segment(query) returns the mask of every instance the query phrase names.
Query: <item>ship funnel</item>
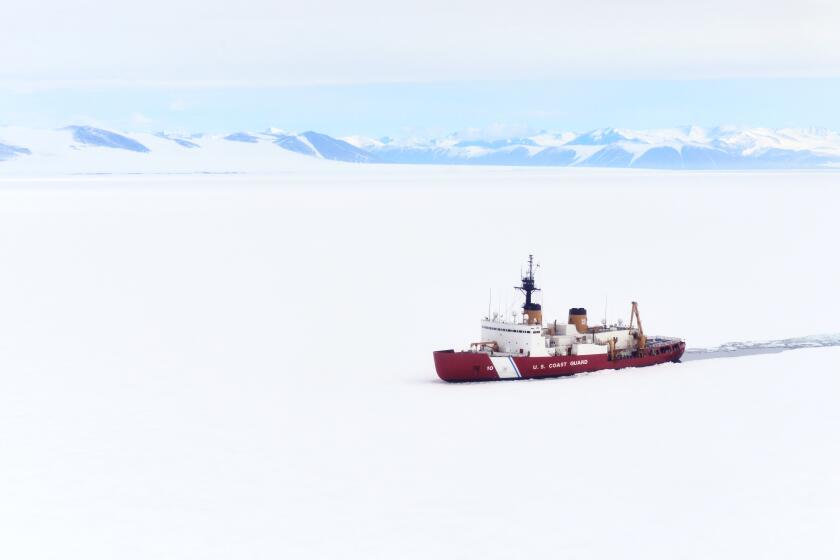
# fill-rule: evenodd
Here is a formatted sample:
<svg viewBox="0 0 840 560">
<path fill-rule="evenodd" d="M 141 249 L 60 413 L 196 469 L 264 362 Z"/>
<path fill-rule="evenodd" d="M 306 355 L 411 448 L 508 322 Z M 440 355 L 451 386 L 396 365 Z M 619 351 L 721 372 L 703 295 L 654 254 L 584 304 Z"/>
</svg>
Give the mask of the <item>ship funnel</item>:
<svg viewBox="0 0 840 560">
<path fill-rule="evenodd" d="M 524 314 L 527 319 L 527 324 L 533 324 L 542 325 L 542 313 L 539 304 L 531 304 L 532 308 L 524 310 Z"/>
<path fill-rule="evenodd" d="M 587 312 L 585 308 L 571 308 L 569 311 L 569 316 L 568 323 L 576 326 L 578 333 L 584 333 L 588 331 L 587 316 Z"/>
</svg>

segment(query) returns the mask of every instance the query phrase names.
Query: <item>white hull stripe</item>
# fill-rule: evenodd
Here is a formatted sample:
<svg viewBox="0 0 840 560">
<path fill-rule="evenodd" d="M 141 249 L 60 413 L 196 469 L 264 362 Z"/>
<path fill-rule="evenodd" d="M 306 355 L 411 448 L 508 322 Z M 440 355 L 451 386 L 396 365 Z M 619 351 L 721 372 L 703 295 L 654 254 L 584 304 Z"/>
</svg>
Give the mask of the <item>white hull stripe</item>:
<svg viewBox="0 0 840 560">
<path fill-rule="evenodd" d="M 491 361 L 497 374 L 500 379 L 506 379 L 521 378 L 521 375 L 515 363 L 511 357 L 490 357 Z"/>
</svg>

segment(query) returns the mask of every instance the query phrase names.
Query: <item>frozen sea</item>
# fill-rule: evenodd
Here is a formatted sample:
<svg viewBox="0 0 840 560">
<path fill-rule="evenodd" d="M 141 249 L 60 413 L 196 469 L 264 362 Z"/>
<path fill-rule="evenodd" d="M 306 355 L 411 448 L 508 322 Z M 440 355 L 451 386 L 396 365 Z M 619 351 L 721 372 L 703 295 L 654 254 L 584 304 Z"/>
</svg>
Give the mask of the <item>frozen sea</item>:
<svg viewBox="0 0 840 560">
<path fill-rule="evenodd" d="M 703 173 L 554 169 L 324 165 L 269 175 L 123 175 L 0 178 L 0 557 L 18 560 L 79 559 L 476 558 L 832 558 L 840 556 L 840 348 L 828 347 L 710 359 L 554 380 L 452 385 L 437 381 L 430 354 L 433 349 L 464 347 L 476 339 L 483 314 L 516 309 L 515 286 L 523 261 L 533 252 L 546 317 L 564 319 L 568 307 L 587 307 L 591 321 L 629 319 L 630 300 L 638 300 L 646 333 L 682 336 L 690 348 L 840 332 L 840 219 L 840 174 L 831 172 Z"/>
</svg>

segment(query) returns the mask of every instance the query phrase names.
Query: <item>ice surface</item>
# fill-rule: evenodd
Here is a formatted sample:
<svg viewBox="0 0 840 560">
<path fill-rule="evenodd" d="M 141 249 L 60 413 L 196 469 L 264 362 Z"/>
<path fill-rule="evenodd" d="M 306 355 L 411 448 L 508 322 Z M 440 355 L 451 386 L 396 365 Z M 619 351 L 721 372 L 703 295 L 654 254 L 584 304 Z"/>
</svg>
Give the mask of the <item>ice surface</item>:
<svg viewBox="0 0 840 560">
<path fill-rule="evenodd" d="M 607 295 L 609 318 L 628 317 L 630 300 L 637 300 L 648 333 L 684 336 L 692 347 L 710 347 L 734 340 L 776 340 L 839 330 L 838 190 L 832 173 L 664 173 L 579 169 L 300 165 L 302 155 L 276 176 L 84 177 L 46 180 L 0 179 L 0 490 L 0 557 L 17 559 L 280 558 L 582 558 L 832 558 L 840 554 L 839 348 L 813 348 L 733 359 L 711 359 L 547 381 L 449 385 L 436 381 L 430 351 L 473 342 L 492 287 L 496 306 L 512 301 L 520 265 L 529 251 L 537 255 L 545 316 L 562 318 L 569 307 L 587 306 L 592 323 L 602 316 Z"/>
<path fill-rule="evenodd" d="M 822 334 L 778 340 L 766 341 L 733 341 L 711 348 L 690 348 L 683 357 L 684 361 L 700 359 L 713 359 L 767 353 L 777 353 L 782 351 L 809 348 L 840 346 L 840 334 Z"/>
</svg>

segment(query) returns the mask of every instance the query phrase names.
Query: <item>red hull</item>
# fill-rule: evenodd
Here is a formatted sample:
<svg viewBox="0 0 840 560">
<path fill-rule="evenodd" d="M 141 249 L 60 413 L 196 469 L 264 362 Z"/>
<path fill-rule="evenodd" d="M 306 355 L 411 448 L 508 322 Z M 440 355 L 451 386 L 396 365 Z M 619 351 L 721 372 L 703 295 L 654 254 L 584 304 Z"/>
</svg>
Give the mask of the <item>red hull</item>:
<svg viewBox="0 0 840 560">
<path fill-rule="evenodd" d="M 512 357 L 516 377 L 511 378 L 533 379 L 559 377 L 607 369 L 620 369 L 628 367 L 642 367 L 679 360 L 684 352 L 686 344 L 682 341 L 675 341 L 669 344 L 648 348 L 643 353 L 624 358 L 611 359 L 606 355 L 539 357 Z M 489 354 L 481 352 L 458 352 L 448 350 L 433 352 L 437 374 L 443 381 L 451 382 L 487 381 L 502 379 L 491 361 Z"/>
</svg>

